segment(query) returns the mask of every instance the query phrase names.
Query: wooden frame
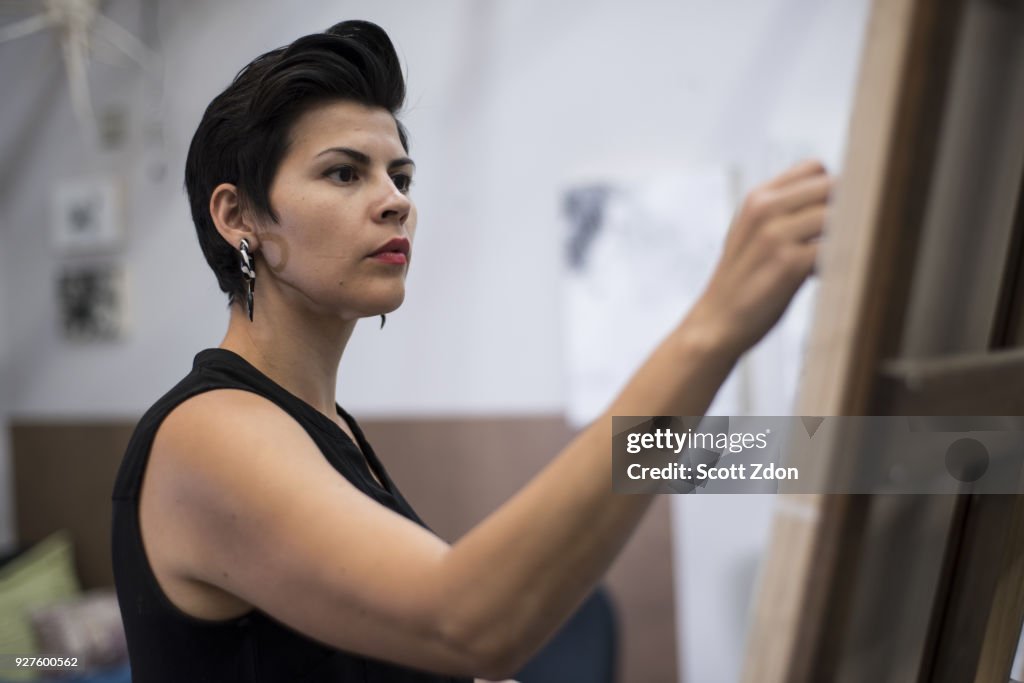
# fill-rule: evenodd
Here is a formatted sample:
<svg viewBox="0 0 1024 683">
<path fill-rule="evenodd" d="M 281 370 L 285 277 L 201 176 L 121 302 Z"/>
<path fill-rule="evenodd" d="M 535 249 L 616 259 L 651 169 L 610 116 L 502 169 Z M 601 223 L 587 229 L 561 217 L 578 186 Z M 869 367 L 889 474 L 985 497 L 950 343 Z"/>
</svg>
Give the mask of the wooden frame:
<svg viewBox="0 0 1024 683">
<path fill-rule="evenodd" d="M 1024 352 L 1006 349 L 1024 345 L 1024 229 L 1021 216 L 1024 158 L 1024 3 L 995 0 L 875 0 L 871 13 L 839 194 L 822 257 L 822 282 L 797 410 L 804 415 L 941 414 L 1024 415 Z M 1024 614 L 1024 507 L 1019 496 L 804 496 L 780 496 L 770 550 L 763 567 L 743 676 L 748 682 L 887 681 L 1007 681 Z M 842 460 L 828 460 L 833 476 L 842 476 Z M 835 434 L 832 452 L 853 435 Z"/>
</svg>

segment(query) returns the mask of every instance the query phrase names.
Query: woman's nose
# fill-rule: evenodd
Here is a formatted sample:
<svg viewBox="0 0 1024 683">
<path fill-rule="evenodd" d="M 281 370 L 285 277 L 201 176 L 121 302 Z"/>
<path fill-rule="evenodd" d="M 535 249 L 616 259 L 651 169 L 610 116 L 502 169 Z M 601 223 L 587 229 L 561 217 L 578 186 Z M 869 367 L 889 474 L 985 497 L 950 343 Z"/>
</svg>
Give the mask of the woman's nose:
<svg viewBox="0 0 1024 683">
<path fill-rule="evenodd" d="M 378 220 L 386 222 L 392 221 L 396 219 L 399 224 L 404 224 L 408 217 L 411 209 L 411 201 L 407 195 L 399 190 L 395 185 L 390 176 L 385 183 L 385 193 L 377 210 Z"/>
</svg>

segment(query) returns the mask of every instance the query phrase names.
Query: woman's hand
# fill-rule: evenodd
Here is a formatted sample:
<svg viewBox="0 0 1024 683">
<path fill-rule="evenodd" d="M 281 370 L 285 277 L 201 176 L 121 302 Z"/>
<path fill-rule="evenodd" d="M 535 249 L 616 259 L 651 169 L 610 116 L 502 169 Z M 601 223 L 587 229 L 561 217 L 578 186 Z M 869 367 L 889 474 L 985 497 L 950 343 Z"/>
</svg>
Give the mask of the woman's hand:
<svg viewBox="0 0 1024 683">
<path fill-rule="evenodd" d="M 719 262 L 704 292 L 686 319 L 699 322 L 716 333 L 716 341 L 726 345 L 737 357 L 760 340 L 779 319 L 804 280 L 812 273 L 826 217 L 826 208 L 834 186 L 834 180 L 819 161 L 809 160 L 799 163 L 772 180 L 753 189 L 746 197 L 730 228 Z"/>
</svg>

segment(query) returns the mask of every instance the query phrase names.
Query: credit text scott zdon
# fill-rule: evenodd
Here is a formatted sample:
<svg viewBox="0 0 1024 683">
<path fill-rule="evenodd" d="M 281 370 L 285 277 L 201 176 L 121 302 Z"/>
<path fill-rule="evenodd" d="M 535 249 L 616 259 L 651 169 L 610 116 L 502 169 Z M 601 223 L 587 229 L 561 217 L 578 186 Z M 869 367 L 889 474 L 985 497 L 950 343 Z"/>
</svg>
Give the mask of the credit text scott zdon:
<svg viewBox="0 0 1024 683">
<path fill-rule="evenodd" d="M 712 466 L 705 464 L 699 464 L 693 467 L 675 463 L 662 467 L 653 468 L 634 463 L 627 468 L 628 478 L 635 480 L 778 480 L 782 479 L 795 480 L 799 479 L 799 473 L 796 467 L 781 467 L 771 463 L 735 464 L 727 466 Z"/>
</svg>

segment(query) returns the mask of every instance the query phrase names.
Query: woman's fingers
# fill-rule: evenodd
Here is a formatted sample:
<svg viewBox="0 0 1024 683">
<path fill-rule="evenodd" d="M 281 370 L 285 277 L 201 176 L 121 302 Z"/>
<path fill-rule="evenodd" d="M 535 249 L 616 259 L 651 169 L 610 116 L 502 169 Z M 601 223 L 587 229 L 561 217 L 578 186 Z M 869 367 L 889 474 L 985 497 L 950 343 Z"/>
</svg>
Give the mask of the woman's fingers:
<svg viewBox="0 0 1024 683">
<path fill-rule="evenodd" d="M 783 187 L 770 188 L 763 186 L 752 191 L 746 200 L 745 209 L 752 223 L 762 225 L 773 219 L 800 211 L 808 207 L 819 206 L 827 203 L 831 195 L 834 184 L 833 178 L 827 175 L 815 175 L 796 180 Z"/>
<path fill-rule="evenodd" d="M 834 187 L 834 178 L 828 175 L 815 175 L 798 180 L 785 187 L 774 190 L 777 194 L 777 205 L 780 213 L 792 213 L 810 206 L 823 205 L 829 201 Z"/>
<path fill-rule="evenodd" d="M 806 207 L 794 213 L 776 219 L 767 229 L 775 231 L 780 238 L 787 241 L 804 242 L 820 237 L 823 233 L 828 213 L 826 205 L 819 204 Z"/>
<path fill-rule="evenodd" d="M 796 164 L 766 183 L 764 187 L 772 189 L 778 189 L 786 186 L 796 181 L 812 176 L 827 174 L 827 170 L 823 164 L 817 159 L 806 159 Z"/>
<path fill-rule="evenodd" d="M 805 166 L 798 166 L 773 181 L 755 188 L 747 196 L 735 220 L 734 229 L 730 231 L 727 248 L 740 248 L 758 233 L 780 218 L 788 218 L 810 207 L 823 206 L 830 200 L 835 183 L 833 177 L 814 169 L 823 169 L 822 165 L 811 163 Z M 785 183 L 779 183 L 785 177 Z"/>
<path fill-rule="evenodd" d="M 793 266 L 799 280 L 801 282 L 814 273 L 817 256 L 819 249 L 819 244 L 815 242 L 806 242 L 793 246 L 794 253 L 793 258 Z"/>
</svg>

